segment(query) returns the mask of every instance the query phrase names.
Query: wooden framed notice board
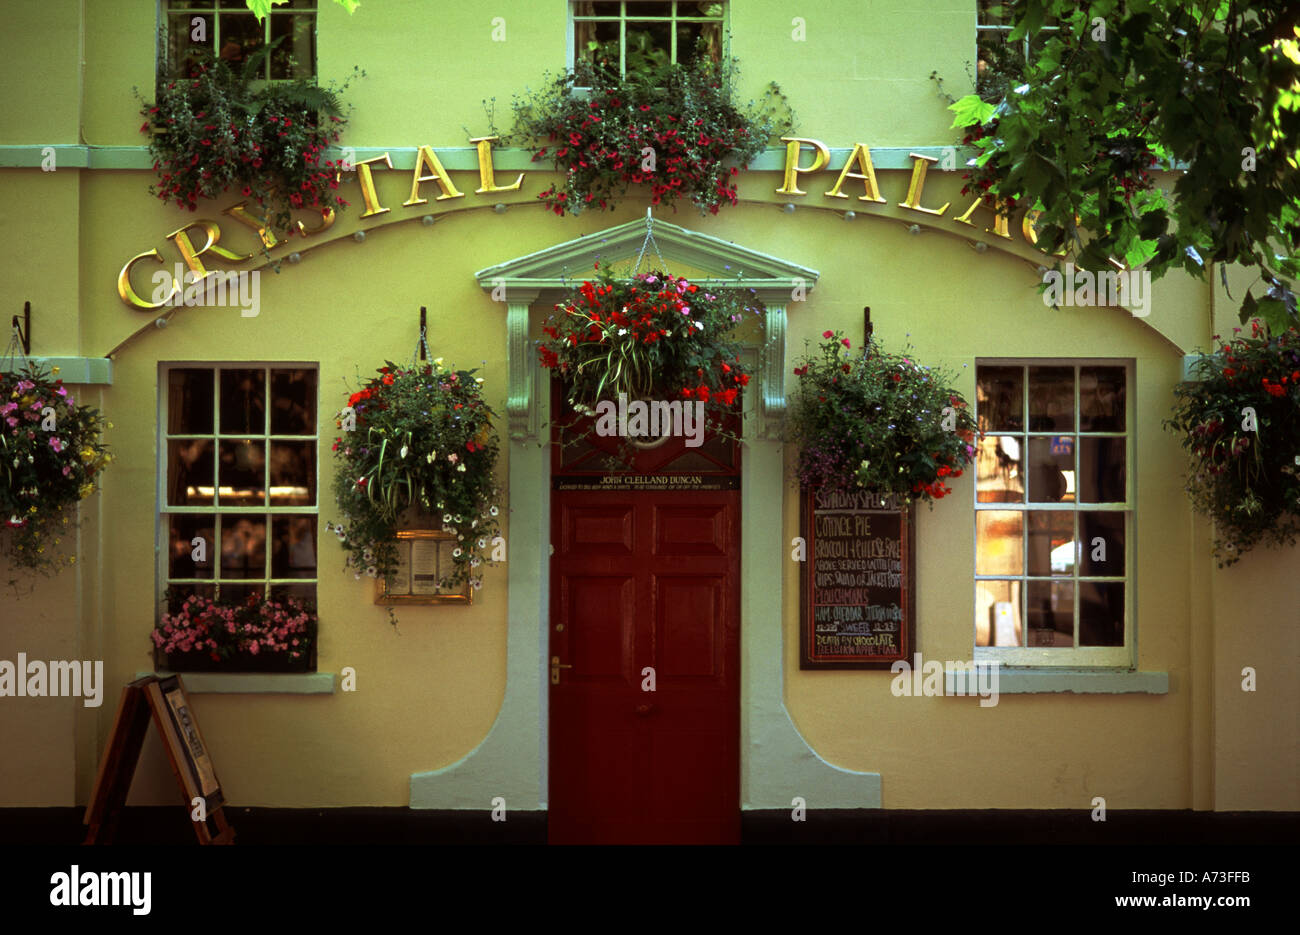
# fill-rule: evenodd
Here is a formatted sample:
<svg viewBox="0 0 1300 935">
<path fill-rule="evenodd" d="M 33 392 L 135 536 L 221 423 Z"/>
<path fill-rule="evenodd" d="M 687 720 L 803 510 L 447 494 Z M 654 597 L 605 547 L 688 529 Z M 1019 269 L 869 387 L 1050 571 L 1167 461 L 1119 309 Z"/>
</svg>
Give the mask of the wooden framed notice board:
<svg viewBox="0 0 1300 935">
<path fill-rule="evenodd" d="M 428 529 L 401 529 L 397 533 L 398 568 L 390 578 L 378 577 L 376 587 L 375 604 L 471 604 L 473 592 L 467 579 L 455 590 L 440 587 L 438 583 L 454 571 L 454 551 L 459 545 L 456 534 Z"/>
<path fill-rule="evenodd" d="M 904 509 L 896 500 L 861 491 L 826 493 L 813 488 L 801 494 L 800 527 L 808 551 L 801 575 L 800 618 L 800 669 L 887 669 L 898 659 L 910 662 L 916 649 L 914 507 Z"/>
</svg>

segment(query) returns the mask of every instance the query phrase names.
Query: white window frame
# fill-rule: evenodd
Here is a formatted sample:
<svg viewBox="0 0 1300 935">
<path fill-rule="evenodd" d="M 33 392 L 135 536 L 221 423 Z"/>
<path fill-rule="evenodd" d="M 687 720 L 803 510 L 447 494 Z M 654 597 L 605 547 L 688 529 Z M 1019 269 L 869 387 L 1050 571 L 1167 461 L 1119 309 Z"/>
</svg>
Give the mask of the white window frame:
<svg viewBox="0 0 1300 935">
<path fill-rule="evenodd" d="M 319 363 L 304 361 L 160 361 L 158 375 L 157 437 L 158 459 L 156 498 L 156 605 L 160 607 L 169 584 L 217 586 L 220 582 L 221 516 L 242 515 L 266 517 L 265 577 L 225 582 L 234 585 L 261 585 L 267 598 L 276 585 L 308 585 L 318 589 L 320 578 L 320 530 L 321 474 L 320 441 L 321 424 L 320 401 L 321 385 Z M 266 442 L 263 488 L 270 492 L 270 444 L 274 441 L 310 442 L 314 447 L 316 458 L 315 504 L 308 506 L 274 506 L 269 502 L 260 506 L 219 506 L 219 490 L 212 505 L 176 506 L 167 504 L 170 439 L 209 439 L 214 441 L 214 458 L 219 458 L 221 438 L 254 438 Z M 271 370 L 295 370 L 314 370 L 317 375 L 316 430 L 313 435 L 271 435 Z M 262 434 L 243 433 L 227 434 L 220 433 L 220 372 L 224 369 L 263 369 L 266 373 L 267 404 Z M 169 432 L 168 390 L 170 370 L 211 369 L 214 382 L 213 433 L 175 434 Z M 170 579 L 170 517 L 177 514 L 214 515 L 218 518 L 209 552 L 213 566 L 213 577 L 208 579 Z M 316 576 L 309 578 L 273 578 L 273 516 L 304 515 L 317 517 L 315 549 L 317 559 Z"/>
<path fill-rule="evenodd" d="M 167 38 L 164 50 L 170 49 L 170 30 L 171 20 L 175 14 L 186 14 L 212 17 L 212 41 L 214 51 L 220 53 L 220 13 L 236 13 L 247 12 L 250 16 L 252 11 L 235 9 L 221 9 L 218 0 L 189 0 L 174 7 L 170 5 L 169 0 L 158 0 L 158 21 L 160 29 Z M 299 77 L 305 80 L 315 81 L 318 77 L 319 21 L 322 0 L 316 0 L 316 7 L 311 11 L 280 6 L 272 6 L 270 13 L 262 21 L 264 44 L 272 42 L 272 16 L 283 17 L 291 15 L 301 16 L 309 12 L 313 13 L 312 37 L 313 61 L 309 63 L 308 74 Z M 254 85 L 293 81 L 297 78 L 269 78 L 270 60 L 264 63 L 264 74 L 253 78 Z M 160 64 L 169 69 L 176 64 L 168 61 Z"/>
<path fill-rule="evenodd" d="M 1092 366 L 1121 367 L 1125 369 L 1125 501 L 1121 503 L 1033 503 L 979 502 L 976 482 L 971 485 L 975 511 L 1008 511 L 1121 512 L 1125 513 L 1124 624 L 1124 645 L 1113 647 L 1037 647 L 975 646 L 974 601 L 979 581 L 1020 580 L 1022 635 L 1028 635 L 1027 581 L 1047 580 L 1047 576 L 1028 575 L 1028 521 L 1022 523 L 1022 571 L 1021 575 L 973 574 L 971 627 L 974 660 L 1018 667 L 1135 668 L 1136 664 L 1136 494 L 1137 470 L 1135 437 L 1136 415 L 1135 361 L 1131 359 L 1101 358 L 980 358 L 975 361 L 977 387 L 980 366 L 1068 367 L 1074 368 L 1074 429 L 1070 434 L 1077 438 L 1115 436 L 1115 432 L 1080 432 L 1079 369 Z M 1074 582 L 1075 637 L 1077 641 L 1079 621 L 1079 582 L 1117 579 L 1079 575 L 1084 545 L 1076 538 L 1074 572 L 1071 576 L 1052 576 L 1052 580 Z M 1029 399 L 1028 373 L 1026 368 L 1022 394 L 1022 430 L 1007 433 L 990 430 L 988 434 L 1018 434 L 1026 437 L 1054 432 L 1031 432 L 1028 413 Z M 972 522 L 973 572 L 978 568 L 978 522 Z M 1028 451 L 1026 446 L 1024 468 L 1028 470 Z M 978 392 L 975 416 L 978 421 Z"/>
<path fill-rule="evenodd" d="M 616 21 L 620 22 L 620 77 L 626 77 L 626 25 L 628 17 L 628 9 L 648 0 L 621 0 L 620 14 L 616 17 L 576 17 L 574 9 L 578 0 L 566 0 L 566 63 L 571 74 L 576 64 L 576 22 Z M 671 17 L 639 17 L 634 14 L 631 19 L 664 22 L 669 24 L 671 41 L 670 60 L 675 63 L 677 59 L 675 23 L 679 21 L 692 22 L 717 22 L 711 18 L 699 17 L 676 17 L 676 0 L 671 0 L 674 4 Z M 724 60 L 729 54 L 730 33 L 729 28 L 731 4 L 730 0 L 719 0 L 724 7 L 721 21 L 723 49 L 722 53 Z"/>
</svg>

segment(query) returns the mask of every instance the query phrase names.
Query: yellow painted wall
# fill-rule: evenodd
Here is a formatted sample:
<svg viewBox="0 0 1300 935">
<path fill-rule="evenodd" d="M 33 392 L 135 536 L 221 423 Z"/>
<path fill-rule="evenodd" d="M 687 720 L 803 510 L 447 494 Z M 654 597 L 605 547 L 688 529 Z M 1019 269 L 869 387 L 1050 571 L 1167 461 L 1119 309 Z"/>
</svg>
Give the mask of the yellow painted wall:
<svg viewBox="0 0 1300 935">
<path fill-rule="evenodd" d="M 1035 290 L 1039 257 L 1019 236 L 1009 246 L 982 232 L 992 219 L 977 211 L 975 229 L 951 222 L 966 206 L 956 175 L 931 174 L 924 204 L 954 203 L 942 219 L 898 208 L 909 174 L 881 171 L 886 207 L 822 198 L 835 175 L 812 178 L 793 216 L 780 212 L 774 172 L 743 177 L 744 205 L 701 220 L 688 206 L 667 219 L 820 270 L 818 288 L 789 310 L 791 357 L 830 327 L 858 336 L 866 304 L 887 347 L 909 338 L 922 360 L 954 369 L 969 399 L 978 356 L 1092 356 L 1136 359 L 1138 667 L 1170 672 L 1168 696 L 1005 695 L 993 710 L 966 699 L 893 698 L 887 673 L 798 671 L 797 568 L 786 572 L 786 703 L 805 738 L 832 764 L 882 774 L 886 808 L 1087 808 L 1098 794 L 1113 808 L 1297 808 L 1295 609 L 1300 603 L 1295 551 L 1270 553 L 1209 577 L 1204 525 L 1192 521 L 1181 488 L 1182 459 L 1175 438 L 1162 430 L 1184 350 L 1208 340 L 1212 287 L 1179 275 L 1160 282 L 1150 326 L 1116 309 L 1046 309 Z M 455 174 L 466 199 L 406 210 L 407 172 L 377 173 L 380 195 L 393 213 L 361 223 L 358 192 L 329 235 L 302 243 L 303 262 L 261 275 L 261 315 L 243 319 L 235 309 L 180 309 L 164 331 L 119 302 L 113 283 L 129 256 L 159 246 L 169 269 L 179 257 L 164 236 L 195 217 L 219 219 L 225 244 L 252 250 L 253 234 L 211 209 L 183 214 L 148 196 L 149 172 L 0 170 L 1 269 L 37 312 L 35 354 L 103 356 L 136 334 L 115 356 L 113 385 L 91 392 L 117 425 L 108 438 L 120 456 L 88 510 L 81 578 L 66 574 L 21 604 L 0 597 L 0 659 L 20 650 L 50 658 L 102 651 L 110 686 L 151 667 L 148 637 L 156 607 L 158 361 L 319 361 L 322 423 L 343 402 L 348 387 L 386 359 L 410 359 L 420 304 L 429 306 L 433 351 L 462 366 L 482 365 L 490 404 L 505 413 L 505 313 L 474 284 L 475 270 L 643 215 L 643 201 L 609 214 L 559 219 L 534 205 L 494 215 L 472 172 Z M 231 802 L 267 806 L 406 805 L 410 773 L 453 763 L 477 745 L 493 723 L 505 692 L 505 571 L 491 570 L 472 608 L 409 608 L 395 633 L 371 601 L 372 582 L 343 574 L 341 551 L 320 536 L 321 672 L 357 669 L 358 692 L 325 696 L 195 695 L 194 704 Z M 509 128 L 509 96 L 562 64 L 564 2 L 509 0 L 490 12 L 478 5 L 384 1 L 348 16 L 331 3 L 321 3 L 320 72 L 341 78 L 357 63 L 369 73 L 347 96 L 356 108 L 344 145 L 455 147 L 488 129 L 481 100 L 496 96 L 498 127 Z M 964 89 L 964 62 L 973 55 L 973 3 L 862 4 L 839 0 L 809 8 L 806 43 L 794 42 L 786 3 L 734 4 L 731 26 L 749 94 L 776 77 L 800 117 L 800 132 L 839 147 L 945 145 L 953 140 L 928 74 L 937 68 L 955 93 Z M 39 93 L 19 96 L 0 128 L 0 143 L 76 143 L 140 145 L 133 86 L 152 83 L 153 3 L 98 3 L 55 2 L 11 3 L 0 58 L 13 87 L 36 87 L 43 68 L 61 67 Z M 115 690 L 97 712 L 77 714 L 73 701 L 0 700 L 0 747 L 28 745 L 32 758 L 0 767 L 0 805 L 84 802 L 116 700 Z M 919 514 L 919 641 L 926 658 L 968 660 L 972 641 L 973 508 L 969 476 L 949 499 Z M 174 802 L 172 778 L 151 739 L 131 801 Z M 332 520 L 330 435 L 323 431 L 319 454 L 320 523 Z M 84 111 L 71 75 L 83 34 L 87 67 Z M 532 171 L 511 204 L 530 203 L 551 177 Z M 1242 664 L 1260 668 L 1259 693 L 1235 689 Z M 797 533 L 797 502 L 789 490 L 784 542 Z M 507 43 L 491 42 L 492 15 L 507 17 Z M 969 248 L 970 235 L 996 246 L 982 255 Z M 444 217 L 430 229 L 418 221 L 425 210 Z M 141 267 L 136 282 L 142 293 L 155 266 Z M 361 245 L 347 236 L 358 227 L 371 232 Z"/>
</svg>

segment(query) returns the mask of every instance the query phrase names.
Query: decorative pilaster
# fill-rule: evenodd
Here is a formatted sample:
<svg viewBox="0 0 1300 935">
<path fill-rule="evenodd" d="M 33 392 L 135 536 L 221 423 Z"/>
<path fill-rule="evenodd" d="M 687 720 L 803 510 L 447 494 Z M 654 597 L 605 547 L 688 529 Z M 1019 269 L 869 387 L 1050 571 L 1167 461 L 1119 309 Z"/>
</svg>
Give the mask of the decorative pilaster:
<svg viewBox="0 0 1300 935">
<path fill-rule="evenodd" d="M 767 303 L 764 330 L 764 350 L 762 366 L 762 395 L 763 417 L 762 437 L 774 439 L 781 437 L 786 407 L 785 390 L 786 350 L 786 307 L 784 303 L 778 304 Z"/>
<path fill-rule="evenodd" d="M 507 345 L 508 373 L 507 412 L 510 439 L 518 441 L 535 440 L 538 432 L 538 419 L 535 401 L 537 362 L 530 340 L 529 313 L 531 303 L 538 293 L 516 293 L 512 291 L 507 302 Z"/>
</svg>

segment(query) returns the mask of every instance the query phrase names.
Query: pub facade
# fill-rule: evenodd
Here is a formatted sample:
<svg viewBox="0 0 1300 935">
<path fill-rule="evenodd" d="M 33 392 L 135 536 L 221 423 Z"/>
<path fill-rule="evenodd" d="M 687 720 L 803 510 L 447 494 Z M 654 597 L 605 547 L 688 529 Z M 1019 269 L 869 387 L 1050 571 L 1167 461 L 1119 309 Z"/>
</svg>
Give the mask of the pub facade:
<svg viewBox="0 0 1300 935">
<path fill-rule="evenodd" d="M 102 661 L 101 703 L 13 691 L 0 700 L 0 807 L 67 807 L 89 802 L 123 685 L 169 666 L 154 635 L 177 595 L 238 602 L 291 599 L 313 610 L 315 643 L 293 672 L 217 665 L 180 670 L 227 803 L 273 809 L 387 807 L 483 816 L 544 813 L 550 841 L 739 841 L 756 822 L 851 810 L 1295 811 L 1300 805 L 1295 626 L 1300 552 L 1261 548 L 1222 569 L 1183 489 L 1185 454 L 1163 423 L 1194 360 L 1233 328 L 1245 273 L 1162 277 L 1139 303 L 1047 304 L 1039 287 L 1054 264 L 1022 210 L 999 215 L 962 190 L 965 151 L 931 73 L 964 90 L 980 42 L 998 31 L 977 3 L 850 3 L 628 2 L 366 3 L 350 14 L 331 1 L 294 0 L 257 23 L 241 3 L 158 0 L 113 4 L 15 0 L 1 42 L 15 85 L 0 143 L 5 282 L 28 345 L 20 354 L 52 368 L 81 403 L 103 412 L 112 459 L 59 546 L 73 559 L 50 578 L 21 575 L 0 601 L 0 660 L 73 660 Z M 655 202 L 652 184 L 633 185 L 612 210 L 552 211 L 539 194 L 565 182 L 549 160 L 507 139 L 509 100 L 598 51 L 634 71 L 645 49 L 684 62 L 688 45 L 739 61 L 738 100 L 758 99 L 774 79 L 796 120 L 734 177 L 738 198 L 715 213 Z M 627 448 L 595 431 L 565 439 L 565 390 L 538 358 L 554 313 L 600 266 L 626 279 L 654 269 L 708 289 L 743 291 L 755 312 L 739 331 L 736 364 L 749 375 L 730 429 Z M 348 124 L 332 147 L 342 208 L 296 214 L 294 236 L 275 235 L 236 188 L 189 211 L 149 194 L 158 175 L 139 113 L 191 44 L 238 62 L 279 40 L 260 80 L 347 78 Z M 384 367 L 423 372 L 473 375 L 497 436 L 495 532 L 466 583 L 429 585 L 465 546 L 440 516 L 398 539 L 403 572 L 382 579 L 346 561 L 338 480 L 355 394 Z M 878 346 L 946 372 L 979 427 L 969 471 L 946 479 L 952 494 L 903 508 L 865 493 L 831 495 L 804 488 L 789 423 L 806 363 L 830 333 L 858 350 L 869 333 Z M 148 738 L 128 803 L 173 804 L 178 796 L 161 746 Z"/>
</svg>

